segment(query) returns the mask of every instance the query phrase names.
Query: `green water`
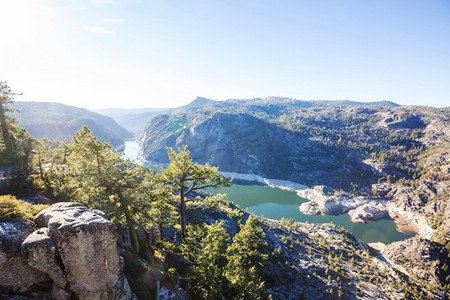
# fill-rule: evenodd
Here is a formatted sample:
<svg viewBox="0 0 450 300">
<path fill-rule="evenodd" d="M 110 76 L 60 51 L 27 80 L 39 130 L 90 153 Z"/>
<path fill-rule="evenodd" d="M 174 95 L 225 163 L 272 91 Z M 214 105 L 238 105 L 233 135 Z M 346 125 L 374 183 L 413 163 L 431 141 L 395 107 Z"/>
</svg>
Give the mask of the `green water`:
<svg viewBox="0 0 450 300">
<path fill-rule="evenodd" d="M 242 182 L 242 184 L 234 184 L 230 187 L 210 189 L 206 191 L 214 194 L 219 193 L 228 193 L 228 199 L 240 207 L 256 214 L 262 216 L 272 219 L 291 218 L 298 222 L 323 223 L 327 223 L 331 222 L 342 226 L 367 243 L 372 242 L 378 242 L 389 243 L 400 240 L 413 236 L 413 234 L 406 234 L 398 232 L 395 223 L 391 220 L 382 220 L 365 224 L 351 222 L 350 218 L 346 213 L 338 216 L 311 216 L 301 213 L 299 209 L 300 204 L 308 200 L 301 198 L 294 192 L 287 191 L 262 185 L 248 184 Z M 136 142 L 126 142 L 124 151 L 126 158 L 137 159 L 137 154 L 138 146 Z M 158 171 L 160 168 L 153 168 Z"/>
<path fill-rule="evenodd" d="M 382 220 L 365 224 L 351 222 L 349 215 L 345 214 L 334 216 L 314 216 L 306 215 L 300 212 L 299 207 L 301 203 L 307 202 L 307 200 L 299 197 L 296 193 L 266 186 L 250 184 L 248 185 L 234 184 L 230 187 L 210 189 L 207 191 L 214 194 L 219 193 L 228 193 L 228 199 L 240 207 L 256 214 L 262 216 L 272 219 L 291 218 L 298 222 L 323 223 L 327 223 L 331 222 L 342 226 L 367 243 L 372 242 L 378 242 L 389 243 L 407 238 L 413 236 L 413 234 L 406 234 L 398 232 L 394 221 L 390 220 Z"/>
</svg>

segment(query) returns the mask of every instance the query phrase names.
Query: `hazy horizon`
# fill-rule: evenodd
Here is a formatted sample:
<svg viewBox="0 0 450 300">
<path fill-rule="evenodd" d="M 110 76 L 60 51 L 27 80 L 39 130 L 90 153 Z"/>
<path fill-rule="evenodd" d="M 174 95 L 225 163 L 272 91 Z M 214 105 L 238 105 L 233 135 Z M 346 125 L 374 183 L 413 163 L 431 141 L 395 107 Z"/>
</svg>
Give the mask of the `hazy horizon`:
<svg viewBox="0 0 450 300">
<path fill-rule="evenodd" d="M 420 105 L 438 107 L 450 106 L 450 3 L 445 1 L 379 1 L 375 2 L 349 1 L 206 1 L 182 2 L 126 0 L 70 0 L 62 2 L 55 0 L 17 0 L 0 2 L 0 25 L 2 36 L 0 46 L 2 78 L 16 91 L 24 95 L 16 101 L 36 101 L 55 102 L 91 109 L 118 108 L 170 108 L 185 105 L 199 96 L 215 100 L 264 98 L 270 95 L 289 98 L 314 100 L 391 101 L 401 105 Z"/>
<path fill-rule="evenodd" d="M 109 107 L 91 108 L 75 104 L 70 104 L 57 101 L 49 101 L 27 100 L 22 100 L 16 97 L 15 102 L 40 102 L 44 103 L 47 102 L 58 103 L 80 108 L 84 108 L 93 111 L 100 111 L 114 109 L 135 110 L 152 109 L 159 110 L 178 108 L 187 105 L 193 101 L 197 98 L 206 98 L 199 96 L 195 98 L 188 100 L 183 104 L 178 106 L 156 107 L 145 106 L 139 107 Z M 358 103 L 359 102 L 367 103 L 380 102 L 392 102 L 399 105 L 404 106 L 410 106 L 406 105 L 400 104 L 390 100 L 362 101 L 347 99 L 298 99 L 288 98 L 292 100 L 303 101 L 349 101 Z M 276 96 L 269 96 L 267 97 L 258 97 L 242 99 L 229 99 L 219 100 L 207 98 L 207 99 L 216 101 L 241 100 L 246 100 L 260 98 L 258 99 L 263 99 L 273 97 L 286 98 L 288 97 Z M 434 106 L 423 104 L 425 105 L 409 105 L 412 106 L 418 106 L 440 108 L 449 108 L 450 105 L 444 106 Z"/>
</svg>

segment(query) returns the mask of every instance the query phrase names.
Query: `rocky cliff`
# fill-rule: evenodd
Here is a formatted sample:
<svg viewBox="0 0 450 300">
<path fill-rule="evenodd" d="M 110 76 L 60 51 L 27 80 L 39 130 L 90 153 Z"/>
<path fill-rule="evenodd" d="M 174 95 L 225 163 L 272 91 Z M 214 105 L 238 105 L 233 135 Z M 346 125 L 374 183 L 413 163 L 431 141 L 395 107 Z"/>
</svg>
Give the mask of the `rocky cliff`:
<svg viewBox="0 0 450 300">
<path fill-rule="evenodd" d="M 381 253 L 366 244 L 341 227 L 331 224 L 319 224 L 297 223 L 288 220 L 280 221 L 270 220 L 262 218 L 262 227 L 265 233 L 267 245 L 264 250 L 270 259 L 264 263 L 263 274 L 266 291 L 272 295 L 273 299 L 427 299 L 446 299 L 448 295 L 443 287 L 450 282 L 450 270 L 446 267 L 450 263 L 447 250 L 439 244 L 426 239 L 414 238 L 391 244 Z M 207 224 L 213 224 L 217 221 L 223 221 L 228 233 L 233 237 L 239 230 L 239 222 L 244 222 L 249 217 L 248 213 L 240 210 L 230 203 L 230 208 L 242 212 L 238 219 L 235 214 L 229 215 L 229 210 L 211 209 L 199 203 L 188 210 L 187 222 L 197 222 L 201 220 Z M 165 270 L 174 267 L 181 274 L 190 267 L 189 262 L 173 255 L 168 255 Z M 183 295 L 180 291 L 180 286 L 166 290 L 166 287 L 173 286 L 173 281 L 166 280 L 161 283 L 168 295 Z M 187 299 L 186 294 L 178 299 Z"/>
<path fill-rule="evenodd" d="M 117 233 L 116 226 L 98 213 L 76 203 L 57 203 L 39 213 L 35 218 L 35 224 L 29 224 L 24 221 L 0 222 L 0 229 L 0 297 L 7 298 L 12 295 L 22 295 L 27 299 L 41 298 L 68 299 L 132 299 L 133 295 L 123 274 L 122 265 L 117 246 Z M 38 230 L 32 227 L 40 227 Z"/>
<path fill-rule="evenodd" d="M 152 119 L 147 126 L 141 141 L 141 156 L 147 160 L 167 163 L 168 159 L 165 147 L 180 147 L 187 144 L 194 161 L 205 164 L 207 162 L 218 167 L 221 171 L 256 174 L 268 178 L 274 178 L 293 181 L 309 185 L 325 184 L 337 188 L 347 186 L 353 181 L 357 182 L 371 175 L 359 176 L 368 172 L 362 163 L 358 163 L 361 159 L 356 151 L 344 152 L 338 147 L 329 147 L 305 134 L 286 129 L 279 125 L 251 115 L 242 113 L 222 113 L 218 112 L 207 116 L 175 115 L 161 115 Z"/>
</svg>

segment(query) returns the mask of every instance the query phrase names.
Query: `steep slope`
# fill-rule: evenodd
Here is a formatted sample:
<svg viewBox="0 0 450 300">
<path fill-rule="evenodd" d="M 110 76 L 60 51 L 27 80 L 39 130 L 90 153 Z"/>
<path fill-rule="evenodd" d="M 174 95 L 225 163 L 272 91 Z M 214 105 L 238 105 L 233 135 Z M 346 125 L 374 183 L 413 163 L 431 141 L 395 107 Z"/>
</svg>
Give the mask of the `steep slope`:
<svg viewBox="0 0 450 300">
<path fill-rule="evenodd" d="M 29 131 L 31 135 L 37 138 L 47 137 L 47 138 L 64 140 L 69 139 L 80 129 L 85 125 L 89 127 L 100 140 L 108 142 L 116 147 L 123 144 L 124 140 L 132 137 L 131 133 L 116 123 L 113 119 L 85 109 L 52 102 L 15 102 L 14 108 L 19 110 L 21 113 L 15 113 L 14 116 L 21 126 L 25 127 Z"/>
<path fill-rule="evenodd" d="M 369 175 L 361 177 L 360 174 L 365 172 L 361 159 L 356 152 L 344 152 L 338 147 L 329 147 L 312 139 L 307 135 L 289 130 L 277 125 L 247 114 L 217 113 L 200 121 L 201 116 L 177 115 L 163 115 L 153 118 L 146 128 L 141 143 L 141 156 L 147 160 L 168 163 L 165 147 L 180 147 L 187 144 L 194 160 L 200 163 L 208 162 L 219 167 L 223 171 L 258 174 L 264 177 L 284 179 L 311 185 L 326 184 L 335 188 L 346 186 L 352 181 L 358 182 L 362 178 L 366 179 Z"/>
<path fill-rule="evenodd" d="M 443 123 L 438 109 L 407 107 L 400 107 L 394 103 L 386 101 L 363 104 L 349 101 L 305 101 L 275 97 L 270 97 L 265 99 L 231 100 L 219 102 L 202 98 L 198 98 L 192 103 L 175 111 L 171 116 L 160 116 L 149 122 L 145 130 L 141 145 L 141 155 L 144 159 L 167 162 L 164 152 L 166 146 L 179 146 L 187 143 L 197 161 L 216 164 L 224 170 L 246 173 L 252 173 L 273 178 L 287 179 L 306 184 L 324 184 L 347 190 L 351 187 L 360 189 L 380 179 L 395 181 L 402 179 L 415 180 L 424 169 L 418 163 L 420 154 L 426 150 L 428 141 L 433 137 L 421 139 L 429 126 L 434 122 Z M 448 114 L 448 110 L 444 110 L 444 116 Z"/>
<path fill-rule="evenodd" d="M 298 223 L 287 220 L 278 221 L 261 218 L 267 244 L 265 251 L 269 258 L 263 268 L 265 287 L 268 293 L 272 294 L 273 299 L 427 299 L 447 299 L 448 294 L 444 286 L 450 282 L 450 272 L 445 265 L 450 263 L 449 251 L 440 245 L 427 240 L 413 238 L 403 242 L 393 243 L 381 254 L 355 237 L 343 228 L 332 224 L 318 224 Z M 238 231 L 237 220 L 232 218 L 222 211 L 206 209 L 200 205 L 188 211 L 188 221 L 201 220 L 208 224 L 213 224 L 217 220 L 224 221 L 229 234 L 233 235 Z M 242 222 L 248 217 L 248 213 L 243 211 Z"/>
</svg>

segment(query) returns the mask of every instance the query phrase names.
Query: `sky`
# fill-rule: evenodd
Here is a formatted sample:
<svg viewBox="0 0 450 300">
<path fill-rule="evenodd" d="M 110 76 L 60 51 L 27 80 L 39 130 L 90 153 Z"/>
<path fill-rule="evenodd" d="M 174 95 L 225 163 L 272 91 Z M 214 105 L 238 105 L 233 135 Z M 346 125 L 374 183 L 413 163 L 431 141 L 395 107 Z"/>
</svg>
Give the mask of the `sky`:
<svg viewBox="0 0 450 300">
<path fill-rule="evenodd" d="M 163 0 L 0 0 L 0 81 L 7 81 L 14 91 L 23 93 L 16 101 L 52 101 L 92 109 L 108 108 L 175 107 L 187 104 L 198 96 L 219 100 L 279 96 L 307 100 L 337 100 L 374 101 L 387 100 L 406 105 L 450 106 L 450 0 L 413 1 L 369 0 L 362 1 L 212 0 L 181 1 Z"/>
</svg>

